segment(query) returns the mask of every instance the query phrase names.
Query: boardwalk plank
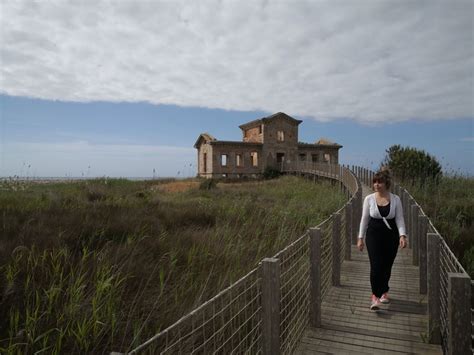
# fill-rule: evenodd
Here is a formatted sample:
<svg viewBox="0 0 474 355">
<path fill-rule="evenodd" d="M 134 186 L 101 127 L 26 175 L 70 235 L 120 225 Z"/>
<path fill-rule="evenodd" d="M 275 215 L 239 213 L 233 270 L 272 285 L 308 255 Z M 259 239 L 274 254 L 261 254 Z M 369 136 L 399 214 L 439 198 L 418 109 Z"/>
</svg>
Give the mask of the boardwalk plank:
<svg viewBox="0 0 474 355">
<path fill-rule="evenodd" d="M 389 294 L 393 302 L 383 305 L 380 311 L 374 312 L 369 309 L 371 292 L 370 281 L 370 265 L 366 247 L 361 253 L 354 244 L 351 248 L 351 260 L 345 260 L 341 266 L 341 285 L 336 287 L 330 287 L 322 302 L 321 328 L 315 328 L 307 327 L 295 354 L 419 354 L 442 354 L 441 346 L 428 344 L 423 341 L 426 333 L 427 323 L 427 297 L 419 293 L 419 268 L 412 265 L 412 248 L 399 249 L 392 271 Z M 363 197 L 372 192 L 363 184 Z"/>
</svg>

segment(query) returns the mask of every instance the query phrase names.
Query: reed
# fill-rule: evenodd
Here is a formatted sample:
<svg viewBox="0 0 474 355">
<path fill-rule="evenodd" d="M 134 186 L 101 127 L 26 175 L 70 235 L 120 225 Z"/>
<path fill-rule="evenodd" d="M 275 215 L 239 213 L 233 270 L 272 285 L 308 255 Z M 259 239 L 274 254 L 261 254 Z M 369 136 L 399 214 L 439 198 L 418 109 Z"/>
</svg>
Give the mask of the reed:
<svg viewBox="0 0 474 355">
<path fill-rule="evenodd" d="M 122 179 L 100 179 L 67 183 L 33 184 L 4 183 L 0 192 L 0 352 L 9 354 L 40 353 L 106 353 L 111 350 L 126 351 L 138 345 L 185 314 L 252 269 L 261 259 L 272 255 L 302 234 L 309 226 L 316 225 L 345 203 L 345 196 L 332 183 L 321 181 L 314 183 L 291 175 L 274 180 L 233 184 L 218 183 L 212 190 L 195 188 L 180 192 L 164 192 L 158 188 L 164 181 L 130 181 Z"/>
<path fill-rule="evenodd" d="M 469 274 L 472 279 L 474 276 L 474 179 L 469 176 L 461 174 L 455 171 L 451 171 L 440 178 L 438 182 L 428 179 L 417 179 L 404 185 L 418 202 L 446 241 L 450 248 Z"/>
</svg>

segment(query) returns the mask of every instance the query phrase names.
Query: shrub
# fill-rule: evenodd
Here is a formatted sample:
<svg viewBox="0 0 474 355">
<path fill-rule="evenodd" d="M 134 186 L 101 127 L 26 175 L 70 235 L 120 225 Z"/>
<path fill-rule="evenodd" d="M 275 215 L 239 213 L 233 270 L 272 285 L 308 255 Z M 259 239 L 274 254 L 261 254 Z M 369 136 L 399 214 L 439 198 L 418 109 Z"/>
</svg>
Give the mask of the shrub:
<svg viewBox="0 0 474 355">
<path fill-rule="evenodd" d="M 264 179 L 271 179 L 278 178 L 281 174 L 280 170 L 276 168 L 272 167 L 266 167 L 263 174 Z"/>
<path fill-rule="evenodd" d="M 86 193 L 87 199 L 90 202 L 106 200 L 106 196 L 105 192 L 100 189 L 94 187 L 90 187 Z"/>
<path fill-rule="evenodd" d="M 200 183 L 200 184 L 199 188 L 202 190 L 209 190 L 213 189 L 217 187 L 217 180 L 213 178 L 209 178 L 211 179 L 206 179 Z"/>
</svg>

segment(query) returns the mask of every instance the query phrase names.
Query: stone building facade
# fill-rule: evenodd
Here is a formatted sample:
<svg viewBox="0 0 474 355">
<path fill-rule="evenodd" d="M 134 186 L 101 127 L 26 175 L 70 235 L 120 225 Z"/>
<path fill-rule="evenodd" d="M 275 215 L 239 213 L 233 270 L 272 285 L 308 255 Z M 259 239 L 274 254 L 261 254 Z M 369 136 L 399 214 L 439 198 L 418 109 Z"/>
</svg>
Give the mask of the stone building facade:
<svg viewBox="0 0 474 355">
<path fill-rule="evenodd" d="M 266 167 L 280 168 L 282 164 L 300 161 L 324 162 L 333 164 L 338 163 L 340 145 L 325 139 L 321 139 L 312 144 L 298 141 L 298 126 L 302 121 L 280 112 L 270 116 L 248 122 L 238 126 L 242 131 L 243 141 L 221 141 L 206 133 L 200 134 L 194 146 L 197 150 L 198 158 L 198 176 L 207 178 L 216 177 L 256 177 L 263 173 Z"/>
</svg>

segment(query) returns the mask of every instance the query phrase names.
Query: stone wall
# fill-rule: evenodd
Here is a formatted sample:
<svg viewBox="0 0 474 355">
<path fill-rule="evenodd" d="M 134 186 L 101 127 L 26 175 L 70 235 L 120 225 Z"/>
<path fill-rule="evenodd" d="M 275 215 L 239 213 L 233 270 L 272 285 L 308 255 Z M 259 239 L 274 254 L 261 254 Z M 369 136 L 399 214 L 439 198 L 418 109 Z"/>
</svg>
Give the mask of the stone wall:
<svg viewBox="0 0 474 355">
<path fill-rule="evenodd" d="M 261 125 L 255 127 L 247 129 L 243 131 L 243 142 L 253 142 L 262 143 L 263 141 L 263 133 L 264 127 Z"/>
<path fill-rule="evenodd" d="M 198 150 L 198 175 L 201 176 L 211 177 L 213 172 L 213 146 L 208 143 L 203 143 Z M 206 159 L 206 163 L 205 164 L 204 159 Z M 203 169 L 206 168 L 206 171 Z"/>
<path fill-rule="evenodd" d="M 325 147 L 303 148 L 300 146 L 298 150 L 298 161 L 303 161 L 316 162 L 320 163 L 322 162 L 326 162 L 324 155 L 329 153 L 330 157 L 330 163 L 338 163 L 338 149 L 336 148 Z M 315 155 L 317 160 L 313 160 L 313 155 Z M 301 155 L 304 155 L 304 159 L 302 159 Z"/>
<path fill-rule="evenodd" d="M 217 177 L 222 177 L 225 173 L 228 177 L 240 175 L 257 174 L 263 172 L 262 153 L 262 145 L 249 146 L 224 144 L 222 145 L 213 145 L 213 174 Z M 257 153 L 257 166 L 253 166 L 252 163 L 251 153 L 255 152 Z M 221 156 L 224 154 L 227 155 L 227 162 L 226 166 L 222 166 L 222 160 Z M 237 166 L 236 162 L 238 153 L 241 157 L 241 166 Z"/>
<path fill-rule="evenodd" d="M 275 116 L 270 120 L 263 120 L 264 124 L 254 123 L 247 125 L 252 128 L 243 129 L 243 142 L 223 141 L 214 141 L 203 143 L 198 150 L 198 176 L 219 177 L 253 176 L 263 173 L 266 167 L 278 168 L 282 166 L 276 161 L 279 155 L 285 164 L 301 161 L 326 163 L 325 154 L 330 154 L 330 163 L 335 164 L 339 161 L 338 156 L 339 148 L 329 145 L 298 143 L 298 126 L 301 121 L 294 120 L 285 115 Z M 258 162 L 257 166 L 252 166 L 251 152 L 256 152 Z M 207 172 L 204 171 L 204 154 L 207 154 Z M 222 164 L 222 154 L 227 155 L 226 164 Z M 240 166 L 236 164 L 238 154 L 241 158 Z"/>
<path fill-rule="evenodd" d="M 262 150 L 263 156 L 263 162 L 264 166 L 277 167 L 277 153 L 283 153 L 285 156 L 285 160 L 289 160 L 294 162 L 297 156 L 298 146 L 298 126 L 290 123 L 286 120 L 282 118 L 281 119 L 277 119 L 265 125 L 264 130 L 264 145 Z M 278 141 L 278 131 L 284 131 L 284 141 Z"/>
</svg>

